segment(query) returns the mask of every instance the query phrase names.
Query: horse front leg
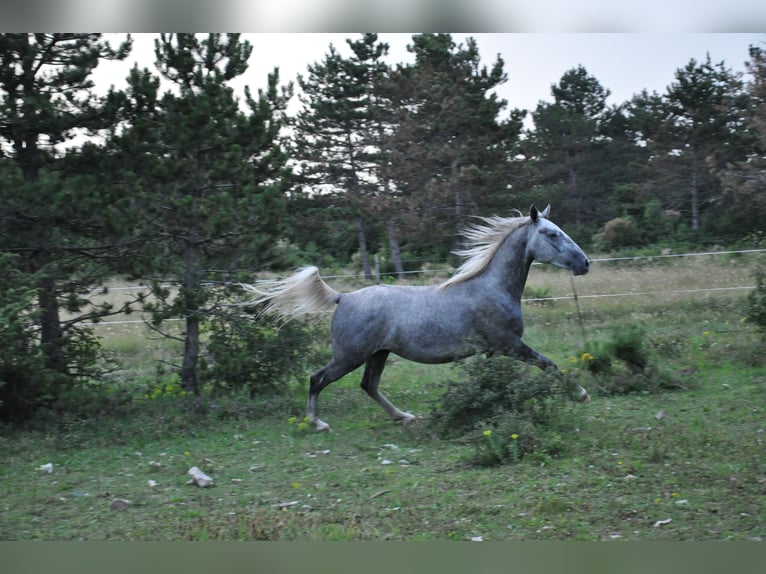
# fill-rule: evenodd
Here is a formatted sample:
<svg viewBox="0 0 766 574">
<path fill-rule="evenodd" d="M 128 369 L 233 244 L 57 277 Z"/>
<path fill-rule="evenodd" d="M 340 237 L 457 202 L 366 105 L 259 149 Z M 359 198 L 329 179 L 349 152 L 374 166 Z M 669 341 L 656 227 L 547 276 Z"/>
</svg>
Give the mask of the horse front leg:
<svg viewBox="0 0 766 574">
<path fill-rule="evenodd" d="M 557 366 L 550 359 L 528 346 L 523 341 L 519 340 L 513 351 L 514 355 L 525 362 L 535 365 L 544 370 L 550 369 L 554 369 L 561 373 Z M 576 402 L 587 403 L 591 402 L 591 397 L 586 389 L 575 382 L 572 391 L 572 397 Z"/>
<path fill-rule="evenodd" d="M 542 354 L 528 346 L 527 344 L 520 340 L 518 340 L 511 353 L 521 360 L 527 363 L 532 364 L 544 370 L 551 368 L 557 369 L 555 363 Z"/>
</svg>

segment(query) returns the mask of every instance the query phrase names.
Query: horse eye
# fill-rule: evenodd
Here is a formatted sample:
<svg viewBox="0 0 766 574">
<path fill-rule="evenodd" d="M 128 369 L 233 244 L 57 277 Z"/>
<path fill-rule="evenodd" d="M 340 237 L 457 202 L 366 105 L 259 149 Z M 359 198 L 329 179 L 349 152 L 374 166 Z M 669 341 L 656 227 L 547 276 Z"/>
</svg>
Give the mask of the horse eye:
<svg viewBox="0 0 766 574">
<path fill-rule="evenodd" d="M 548 237 L 552 239 L 557 237 L 558 235 L 556 231 L 549 231 L 546 233 Z"/>
</svg>

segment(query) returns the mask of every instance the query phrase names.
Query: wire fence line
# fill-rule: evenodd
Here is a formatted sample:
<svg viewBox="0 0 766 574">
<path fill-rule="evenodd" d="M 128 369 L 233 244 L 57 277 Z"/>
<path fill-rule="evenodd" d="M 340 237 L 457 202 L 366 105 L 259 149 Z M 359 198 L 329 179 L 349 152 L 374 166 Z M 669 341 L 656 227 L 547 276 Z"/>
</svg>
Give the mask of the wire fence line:
<svg viewBox="0 0 766 574">
<path fill-rule="evenodd" d="M 754 289 L 755 285 L 739 286 L 674 290 L 643 291 L 637 292 L 610 293 L 598 294 L 570 295 L 543 297 L 527 298 L 522 298 L 522 302 L 544 302 L 558 300 L 587 299 L 608 298 L 638 296 L 657 295 L 680 294 L 688 294 L 708 292 L 717 292 L 741 290 Z"/>
<path fill-rule="evenodd" d="M 652 260 L 668 258 L 679 258 L 703 256 L 766 253 L 766 248 L 699 252 L 664 254 L 635 256 L 592 258 L 591 263 L 627 261 Z M 403 271 L 404 274 L 422 274 L 445 273 L 453 272 L 454 268 L 450 267 Z M 109 291 L 148 289 L 146 285 L 127 285 L 125 286 L 108 287 Z M 322 275 L 326 279 L 346 279 L 359 277 L 360 273 L 348 273 L 344 274 Z M 215 285 L 230 284 L 233 282 L 221 281 L 209 281 L 204 284 Z M 391 276 L 398 275 L 398 272 L 381 272 L 380 276 Z M 444 264 L 443 261 L 424 260 L 417 260 L 426 263 L 435 263 Z M 159 285 L 163 287 L 173 287 L 174 283 L 166 282 Z M 103 288 L 94 288 L 92 292 L 103 291 Z M 543 265 L 535 261 L 532 265 Z M 221 273 L 228 273 L 229 271 L 219 271 Z"/>
<path fill-rule="evenodd" d="M 687 289 L 610 293 L 549 296 L 522 298 L 522 302 L 530 303 L 563 300 L 612 298 L 659 295 L 688 294 L 749 290 L 754 289 L 756 285 L 738 285 L 734 286 Z M 766 252 L 766 247 L 749 249 L 680 253 L 651 255 L 593 258 L 591 263 L 600 263 L 694 257 L 721 255 L 732 255 L 762 253 Z M 102 321 L 89 323 L 96 326 L 138 324 L 146 323 L 145 319 L 129 320 Z M 429 274 L 454 272 L 452 267 L 404 271 L 405 274 Z M 147 290 L 147 285 L 125 285 L 123 286 L 108 287 L 108 291 L 135 290 Z M 359 273 L 325 275 L 324 279 L 342 279 L 357 278 Z M 229 284 L 234 282 L 218 281 L 220 282 L 205 282 L 210 285 L 218 285 Z M 381 272 L 380 276 L 388 276 L 397 275 L 396 272 Z M 183 321 L 183 318 L 171 318 L 164 321 Z M 173 282 L 160 284 L 164 287 L 173 287 Z M 92 292 L 103 291 L 103 288 L 95 288 Z M 427 263 L 433 262 L 428 260 L 421 260 Z"/>
<path fill-rule="evenodd" d="M 740 254 L 759 253 L 766 252 L 766 248 L 756 248 L 752 249 L 733 250 L 721 251 L 696 252 L 675 254 L 664 254 L 644 256 L 636 256 L 616 257 L 600 258 L 592 259 L 591 262 L 599 262 L 622 261 L 648 259 L 652 260 L 656 259 L 669 258 L 692 257 L 699 256 L 722 255 Z"/>
<path fill-rule="evenodd" d="M 567 295 L 542 297 L 521 298 L 522 303 L 547 302 L 562 300 L 587 299 L 612 298 L 638 296 L 681 294 L 692 294 L 710 292 L 719 292 L 755 289 L 755 285 L 691 289 L 630 292 L 574 295 Z M 118 321 L 101 321 L 97 323 L 86 323 L 92 325 L 111 325 L 142 324 L 147 322 L 144 320 L 120 320 Z M 168 322 L 175 322 L 185 320 L 181 318 L 170 318 L 163 321 Z M 324 311 L 320 313 L 329 313 L 333 311 Z"/>
</svg>

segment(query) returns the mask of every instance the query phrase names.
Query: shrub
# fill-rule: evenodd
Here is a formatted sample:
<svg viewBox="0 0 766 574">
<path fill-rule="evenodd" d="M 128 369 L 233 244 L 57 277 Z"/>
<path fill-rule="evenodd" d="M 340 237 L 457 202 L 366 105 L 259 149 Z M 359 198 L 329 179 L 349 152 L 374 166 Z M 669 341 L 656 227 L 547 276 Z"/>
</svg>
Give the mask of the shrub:
<svg viewBox="0 0 766 574">
<path fill-rule="evenodd" d="M 610 375 L 612 372 L 613 360 L 613 356 L 609 345 L 604 343 L 596 342 L 590 344 L 581 354 L 579 358 L 574 358 L 570 359 L 570 363 L 579 364 L 589 372 L 595 375 Z"/>
<path fill-rule="evenodd" d="M 602 231 L 594 237 L 594 244 L 598 249 L 613 250 L 628 247 L 636 247 L 642 245 L 641 233 L 635 221 L 629 217 L 617 217 L 607 222 Z"/>
<path fill-rule="evenodd" d="M 547 286 L 536 288 L 530 285 L 525 285 L 523 293 L 523 297 L 528 304 L 537 304 L 541 306 L 546 306 L 554 303 L 551 293 L 552 290 L 550 286 Z"/>
<path fill-rule="evenodd" d="M 753 271 L 752 275 L 755 281 L 755 288 L 748 295 L 746 299 L 746 306 L 745 319 L 749 322 L 755 325 L 756 329 L 766 336 L 766 265 L 761 264 Z"/>
<path fill-rule="evenodd" d="M 671 389 L 682 388 L 682 384 L 672 376 L 663 372 L 651 363 L 651 357 L 644 329 L 635 323 L 625 323 L 612 328 L 608 342 L 591 342 L 579 357 L 570 359 L 570 363 L 592 375 L 596 381 L 598 390 L 607 394 L 624 394 L 632 392 L 656 392 L 662 389 Z"/>
<path fill-rule="evenodd" d="M 37 318 L 35 300 L 36 294 L 33 284 L 33 279 L 21 273 L 13 263 L 13 257 L 7 254 L 0 253 L 0 349 L 0 418 L 15 420 L 27 418 L 42 404 L 52 400 L 57 381 L 54 375 L 45 369 L 43 357 L 35 335 Z"/>
<path fill-rule="evenodd" d="M 461 365 L 466 380 L 448 382 L 446 389 L 432 409 L 431 424 L 436 433 L 445 438 L 458 438 L 475 446 L 476 452 L 473 462 L 480 464 L 502 464 L 515 462 L 532 453 L 541 456 L 557 456 L 565 449 L 559 431 L 569 423 L 566 415 L 567 391 L 574 382 L 553 371 L 534 371 L 510 357 L 494 356 L 487 358 L 472 358 Z"/>
<path fill-rule="evenodd" d="M 227 314 L 218 317 L 210 323 L 209 330 L 210 335 L 207 347 L 207 354 L 201 362 L 201 381 L 212 384 L 214 391 L 247 389 L 251 397 L 263 393 L 283 393 L 289 381 L 307 374 L 306 370 L 322 362 L 318 356 L 318 327 L 295 320 L 278 326 L 265 317 L 243 316 Z"/>
<path fill-rule="evenodd" d="M 649 362 L 649 352 L 646 345 L 645 338 L 645 333 L 642 327 L 636 324 L 630 323 L 619 324 L 612 331 L 611 341 L 609 345 L 615 357 L 624 362 L 627 367 L 633 372 L 641 372 L 645 370 Z"/>
</svg>

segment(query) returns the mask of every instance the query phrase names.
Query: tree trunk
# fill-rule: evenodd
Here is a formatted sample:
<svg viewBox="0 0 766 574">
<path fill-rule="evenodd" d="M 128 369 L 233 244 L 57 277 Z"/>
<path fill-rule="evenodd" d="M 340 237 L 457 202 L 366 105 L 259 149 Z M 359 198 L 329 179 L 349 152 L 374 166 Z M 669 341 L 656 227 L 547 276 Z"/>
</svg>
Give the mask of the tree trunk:
<svg viewBox="0 0 766 574">
<path fill-rule="evenodd" d="M 581 207 L 582 203 L 578 196 L 577 173 L 573 167 L 568 167 L 569 179 L 569 198 L 571 204 L 575 206 L 574 214 L 575 216 L 575 220 L 578 224 L 582 223 L 582 212 Z"/>
<path fill-rule="evenodd" d="M 46 368 L 63 374 L 67 372 L 66 358 L 63 346 L 64 338 L 60 319 L 55 280 L 52 276 L 45 275 L 38 281 L 38 302 L 40 309 L 40 327 L 41 347 Z"/>
<path fill-rule="evenodd" d="M 199 318 L 195 311 L 189 310 L 186 319 L 186 333 L 184 343 L 184 353 L 180 376 L 181 376 L 181 385 L 184 390 L 192 392 L 196 395 L 200 394 L 196 369 L 199 355 Z"/>
<path fill-rule="evenodd" d="M 56 280 L 53 274 L 46 268 L 50 261 L 49 239 L 46 234 L 50 231 L 44 228 L 40 232 L 44 236 L 38 236 L 38 249 L 31 259 L 32 272 L 42 272 L 43 274 L 38 283 L 38 302 L 40 309 L 40 342 L 46 368 L 62 374 L 67 374 L 67 366 L 66 353 L 64 347 L 64 334 L 61 322 L 57 295 Z M 39 179 L 39 173 L 40 155 L 35 138 L 29 136 L 24 145 L 16 148 L 25 181 L 34 185 Z"/>
<path fill-rule="evenodd" d="M 404 278 L 405 273 L 401 258 L 401 253 L 399 241 L 396 233 L 396 229 L 393 220 L 389 220 L 387 223 L 387 232 L 391 253 L 392 260 L 397 277 L 400 280 Z"/>
<path fill-rule="evenodd" d="M 366 241 L 366 237 L 362 223 L 361 218 L 355 218 L 355 225 L 357 233 L 359 245 L 361 261 L 363 268 L 365 279 L 372 280 L 372 275 Z"/>
<path fill-rule="evenodd" d="M 692 226 L 692 230 L 696 232 L 700 229 L 699 197 L 699 192 L 698 163 L 696 157 L 693 160 L 691 179 L 691 206 Z"/>
<path fill-rule="evenodd" d="M 200 331 L 199 308 L 199 289 L 198 272 L 199 246 L 192 239 L 187 239 L 185 248 L 184 261 L 185 266 L 183 290 L 184 304 L 184 310 L 186 318 L 186 330 L 184 342 L 184 355 L 180 374 L 182 389 L 199 394 L 198 379 L 196 369 L 200 351 L 199 340 Z"/>
</svg>

